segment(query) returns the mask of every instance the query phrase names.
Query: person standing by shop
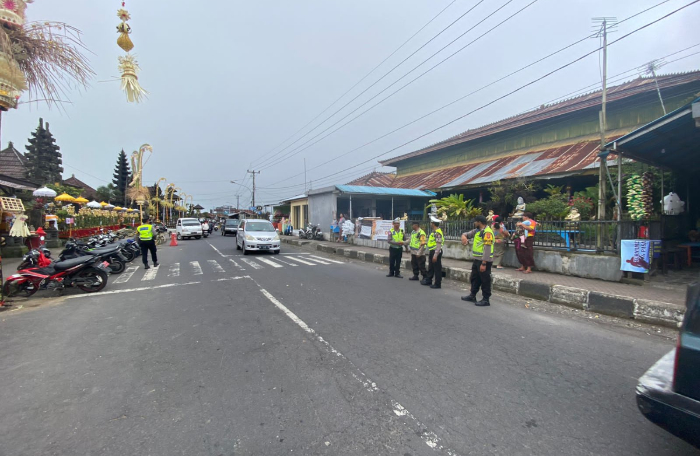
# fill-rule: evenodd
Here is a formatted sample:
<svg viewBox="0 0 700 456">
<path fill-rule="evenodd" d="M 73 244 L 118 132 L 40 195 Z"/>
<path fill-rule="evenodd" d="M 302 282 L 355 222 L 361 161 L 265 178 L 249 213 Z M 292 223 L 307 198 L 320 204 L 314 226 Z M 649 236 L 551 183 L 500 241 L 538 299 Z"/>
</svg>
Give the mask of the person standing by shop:
<svg viewBox="0 0 700 456">
<path fill-rule="evenodd" d="M 491 286 L 492 281 L 491 274 L 491 269 L 494 257 L 493 247 L 495 238 L 494 233 L 484 216 L 480 215 L 475 218 L 475 225 L 476 229 L 463 233 L 461 239 L 463 245 L 467 245 L 470 239 L 473 239 L 472 254 L 474 259 L 470 276 L 471 287 L 471 291 L 470 295 L 461 297 L 463 301 L 474 302 L 476 306 L 490 306 Z M 477 301 L 476 295 L 479 291 L 481 288 L 482 296 L 481 301 Z"/>
<path fill-rule="evenodd" d="M 157 249 L 154 237 L 153 225 L 150 224 L 150 220 L 148 216 L 145 216 L 142 223 L 137 229 L 138 241 L 140 245 L 142 254 L 142 258 L 144 265 L 144 269 L 150 269 L 148 262 L 148 252 L 150 251 L 154 267 L 158 267 L 159 265 L 157 258 Z"/>
<path fill-rule="evenodd" d="M 495 216 L 493 220 L 492 230 L 493 230 L 495 238 L 494 251 L 494 258 L 493 265 L 498 269 L 504 269 L 501 265 L 501 261 L 508 247 L 508 242 L 510 235 L 504 224 L 502 218 L 499 216 Z"/>
<path fill-rule="evenodd" d="M 532 267 L 534 267 L 534 254 L 533 250 L 534 244 L 534 237 L 536 233 L 536 228 L 537 222 L 531 218 L 534 216 L 529 212 L 525 212 L 523 215 L 523 221 L 516 224 L 528 232 L 524 243 L 520 242 L 516 238 L 516 253 L 521 266 L 521 267 L 517 270 L 527 274 L 532 273 Z"/>
<path fill-rule="evenodd" d="M 388 235 L 387 240 L 390 246 L 390 252 L 389 259 L 390 263 L 389 267 L 390 271 L 387 277 L 403 278 L 400 274 L 400 269 L 403 250 L 405 239 L 404 232 L 400 227 L 400 219 L 396 218 L 393 222 L 393 226 Z"/>
<path fill-rule="evenodd" d="M 419 222 L 415 221 L 412 224 L 413 230 L 410 237 L 409 246 L 411 253 L 411 263 L 413 272 L 413 276 L 408 280 L 415 281 L 419 280 L 419 273 L 425 281 L 427 274 L 425 263 L 426 233 L 420 227 Z"/>
<path fill-rule="evenodd" d="M 442 247 L 444 240 L 443 232 L 440 228 L 440 224 L 441 220 L 431 215 L 431 233 L 428 240 L 427 245 L 429 252 L 429 266 L 427 276 L 421 283 L 423 285 L 428 285 L 434 289 L 441 289 L 442 273 L 442 265 L 441 261 L 442 255 Z"/>
<path fill-rule="evenodd" d="M 341 214 L 343 213 L 339 214 L 338 225 L 338 235 L 337 242 L 343 242 L 343 234 L 342 227 L 345 222 L 345 218 L 343 214 Z"/>
</svg>

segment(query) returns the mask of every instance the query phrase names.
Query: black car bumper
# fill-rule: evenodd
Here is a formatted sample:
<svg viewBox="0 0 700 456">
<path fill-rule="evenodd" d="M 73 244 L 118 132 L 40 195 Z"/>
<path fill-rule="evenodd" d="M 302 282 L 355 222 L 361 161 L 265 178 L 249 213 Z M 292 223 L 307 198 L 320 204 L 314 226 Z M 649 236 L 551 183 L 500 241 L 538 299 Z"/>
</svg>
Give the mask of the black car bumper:
<svg viewBox="0 0 700 456">
<path fill-rule="evenodd" d="M 636 395 L 636 399 L 639 410 L 647 419 L 695 446 L 700 448 L 700 402 L 688 397 L 675 393 L 672 388 L 673 371 L 675 356 L 675 349 L 663 357 L 646 372 L 639 380 Z"/>
</svg>

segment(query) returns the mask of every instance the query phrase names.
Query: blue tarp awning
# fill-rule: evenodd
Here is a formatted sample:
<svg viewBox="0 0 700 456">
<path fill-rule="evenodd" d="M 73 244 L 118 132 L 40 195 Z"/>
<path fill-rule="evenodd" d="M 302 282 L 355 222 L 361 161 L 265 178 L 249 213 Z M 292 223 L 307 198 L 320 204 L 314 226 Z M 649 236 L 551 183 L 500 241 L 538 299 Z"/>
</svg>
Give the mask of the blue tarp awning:
<svg viewBox="0 0 700 456">
<path fill-rule="evenodd" d="M 387 196 L 420 197 L 432 197 L 436 196 L 436 193 L 425 190 L 401 188 L 380 187 L 345 185 L 336 185 L 336 187 L 340 192 L 348 194 L 363 194 L 379 196 Z"/>
<path fill-rule="evenodd" d="M 612 153 L 619 152 L 622 156 L 663 168 L 689 173 L 700 170 L 700 127 L 696 126 L 696 121 L 700 120 L 700 97 L 692 102 L 647 124 L 640 128 L 605 145 Z"/>
</svg>

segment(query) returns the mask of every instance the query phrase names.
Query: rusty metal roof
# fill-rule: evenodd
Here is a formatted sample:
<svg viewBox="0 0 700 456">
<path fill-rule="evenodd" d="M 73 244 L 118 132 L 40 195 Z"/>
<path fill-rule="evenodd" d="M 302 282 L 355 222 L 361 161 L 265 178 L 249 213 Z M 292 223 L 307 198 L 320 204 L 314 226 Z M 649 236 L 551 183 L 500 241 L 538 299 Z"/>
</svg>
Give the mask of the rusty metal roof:
<svg viewBox="0 0 700 456">
<path fill-rule="evenodd" d="M 384 173 L 375 171 L 347 183 L 346 185 L 368 186 L 377 187 L 392 187 L 392 184 L 396 176 L 395 173 Z"/>
<path fill-rule="evenodd" d="M 516 128 L 592 107 L 599 106 L 601 102 L 601 91 L 597 91 L 546 106 L 468 131 L 425 148 L 379 162 L 385 166 L 394 166 L 399 162 L 473 140 Z M 640 77 L 632 81 L 608 88 L 608 104 L 613 102 L 636 95 L 657 90 L 653 78 Z M 686 73 L 658 76 L 659 89 L 663 89 L 700 81 L 700 70 Z"/>
<path fill-rule="evenodd" d="M 563 175 L 582 172 L 599 167 L 598 156 L 600 141 L 590 140 L 567 145 L 530 152 L 524 154 L 505 157 L 452 167 L 444 169 L 396 177 L 391 187 L 438 190 L 466 186 L 482 185 L 501 180 L 528 177 L 534 178 L 549 175 Z M 608 160 L 615 160 L 611 155 Z"/>
</svg>

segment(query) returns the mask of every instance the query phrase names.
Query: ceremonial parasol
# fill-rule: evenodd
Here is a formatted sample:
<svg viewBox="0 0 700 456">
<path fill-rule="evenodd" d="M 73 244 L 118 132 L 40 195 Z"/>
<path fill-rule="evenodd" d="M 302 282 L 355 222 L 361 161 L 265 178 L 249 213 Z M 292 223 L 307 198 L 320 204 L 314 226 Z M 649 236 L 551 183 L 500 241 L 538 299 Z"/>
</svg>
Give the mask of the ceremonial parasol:
<svg viewBox="0 0 700 456">
<path fill-rule="evenodd" d="M 115 206 L 111 204 L 108 204 L 104 206 L 105 209 L 109 209 L 110 210 L 115 208 Z"/>
<path fill-rule="evenodd" d="M 94 200 L 93 201 L 87 204 L 87 207 L 96 209 L 100 209 L 101 208 L 101 204 Z"/>
<path fill-rule="evenodd" d="M 73 202 L 81 205 L 89 202 L 88 200 L 81 196 L 77 198 L 73 201 Z"/>
<path fill-rule="evenodd" d="M 46 187 L 41 187 L 33 192 L 33 196 L 38 197 L 46 197 L 53 198 L 57 196 L 57 193 L 53 190 L 50 189 Z"/>
<path fill-rule="evenodd" d="M 66 202 L 68 202 L 72 203 L 76 201 L 76 199 L 70 195 L 66 193 L 63 193 L 55 198 L 55 201 Z"/>
</svg>

